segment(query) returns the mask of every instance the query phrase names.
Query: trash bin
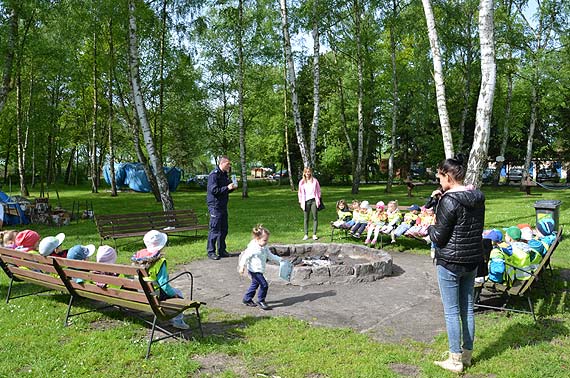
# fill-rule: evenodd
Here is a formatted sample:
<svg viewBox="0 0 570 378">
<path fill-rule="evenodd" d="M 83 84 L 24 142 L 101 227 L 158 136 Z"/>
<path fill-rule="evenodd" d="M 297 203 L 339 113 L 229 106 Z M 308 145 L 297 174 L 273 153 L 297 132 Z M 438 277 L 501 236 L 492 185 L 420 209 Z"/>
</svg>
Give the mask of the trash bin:
<svg viewBox="0 0 570 378">
<path fill-rule="evenodd" d="M 558 200 L 540 200 L 535 202 L 534 206 L 536 211 L 536 224 L 543 218 L 548 217 L 553 219 L 555 224 L 555 230 L 558 230 L 559 226 L 559 209 L 562 201 Z"/>
</svg>

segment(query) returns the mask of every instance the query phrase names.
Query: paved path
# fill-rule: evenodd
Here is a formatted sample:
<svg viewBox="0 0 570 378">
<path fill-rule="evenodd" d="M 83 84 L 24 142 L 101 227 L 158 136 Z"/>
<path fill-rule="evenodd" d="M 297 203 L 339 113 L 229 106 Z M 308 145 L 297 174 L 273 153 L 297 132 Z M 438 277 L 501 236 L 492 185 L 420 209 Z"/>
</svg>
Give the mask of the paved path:
<svg viewBox="0 0 570 378">
<path fill-rule="evenodd" d="M 434 266 L 429 257 L 405 253 L 393 252 L 393 275 L 371 283 L 314 285 L 301 287 L 287 284 L 282 280 L 271 282 L 266 302 L 274 308 L 270 311 L 264 311 L 258 308 L 249 308 L 241 303 L 242 297 L 250 283 L 250 279 L 240 278 L 237 272 L 237 256 L 214 261 L 206 259 L 191 263 L 179 268 L 192 271 L 195 281 L 194 295 L 196 299 L 206 302 L 209 308 L 218 308 L 231 313 L 254 316 L 291 316 L 318 325 L 336 327 L 349 327 L 369 335 L 379 341 L 396 342 L 406 339 L 429 342 L 437 335 L 445 331 L 443 313 Z"/>
</svg>

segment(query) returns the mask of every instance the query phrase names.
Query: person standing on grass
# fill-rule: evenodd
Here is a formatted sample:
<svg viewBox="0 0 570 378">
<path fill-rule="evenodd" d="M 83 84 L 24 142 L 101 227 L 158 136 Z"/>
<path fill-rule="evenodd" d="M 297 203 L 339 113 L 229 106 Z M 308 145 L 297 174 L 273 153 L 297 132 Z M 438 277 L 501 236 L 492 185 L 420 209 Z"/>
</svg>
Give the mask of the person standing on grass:
<svg viewBox="0 0 570 378">
<path fill-rule="evenodd" d="M 313 175 L 313 170 L 309 167 L 304 167 L 303 176 L 299 183 L 298 198 L 300 206 L 304 212 L 304 235 L 303 240 L 308 240 L 309 214 L 311 214 L 313 219 L 313 240 L 318 240 L 317 232 L 318 224 L 318 209 L 320 205 L 321 197 L 321 191 L 319 182 Z"/>
<path fill-rule="evenodd" d="M 228 175 L 231 169 L 231 163 L 228 157 L 222 156 L 217 167 L 208 175 L 207 196 L 207 204 L 210 218 L 208 235 L 207 248 L 208 259 L 218 260 L 222 257 L 228 257 L 229 255 L 226 250 L 226 238 L 228 231 L 228 212 L 227 207 L 229 199 L 229 193 L 236 189 L 237 185 L 232 183 Z M 218 253 L 216 253 L 216 244 Z"/>
<path fill-rule="evenodd" d="M 485 212 L 485 198 L 482 191 L 463 185 L 466 171 L 462 157 L 458 157 L 444 160 L 438 168 L 438 176 L 442 189 L 433 192 L 431 197 L 439 197 L 435 224 L 428 227 L 429 238 L 437 245 L 435 253 L 438 282 L 443 305 L 448 338 L 449 356 L 446 360 L 433 362 L 439 366 L 452 372 L 462 372 L 463 368 L 471 365 L 475 330 L 474 315 L 474 284 L 478 266 L 483 260 L 482 240 Z"/>
</svg>

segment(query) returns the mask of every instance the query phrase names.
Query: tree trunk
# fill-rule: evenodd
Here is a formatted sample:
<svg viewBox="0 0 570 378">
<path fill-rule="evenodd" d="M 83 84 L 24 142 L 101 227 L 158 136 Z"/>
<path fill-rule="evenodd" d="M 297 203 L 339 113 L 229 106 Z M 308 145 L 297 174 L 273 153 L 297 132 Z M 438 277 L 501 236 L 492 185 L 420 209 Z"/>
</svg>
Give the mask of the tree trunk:
<svg viewBox="0 0 570 378">
<path fill-rule="evenodd" d="M 174 209 L 174 204 L 170 194 L 167 180 L 163 168 L 162 163 L 157 155 L 150 126 L 148 122 L 144 101 L 140 84 L 139 63 L 139 57 L 137 41 L 137 34 L 135 12 L 135 0 L 129 0 L 129 66 L 131 86 L 136 111 L 139 121 L 148 155 L 156 178 L 162 204 L 164 212 L 165 211 Z"/>
<path fill-rule="evenodd" d="M 388 164 L 388 179 L 385 191 L 387 193 L 391 193 L 394 177 L 394 161 L 396 148 L 396 144 L 397 122 L 399 109 L 398 108 L 399 103 L 398 84 L 397 74 L 396 55 L 396 48 L 394 32 L 396 18 L 397 16 L 397 0 L 393 0 L 392 18 L 389 29 L 390 39 L 391 55 L 392 71 L 393 93 L 392 116 L 391 143 L 390 154 Z"/>
<path fill-rule="evenodd" d="M 470 93 L 472 72 L 471 74 L 473 59 L 473 48 L 471 34 L 472 36 L 472 26 L 474 15 L 471 7 L 469 7 L 469 11 L 466 32 L 468 43 L 466 54 L 465 69 L 465 85 L 463 97 L 464 103 L 459 126 L 459 151 L 464 151 L 465 143 L 465 126 L 469 112 L 470 104 Z"/>
<path fill-rule="evenodd" d="M 313 0 L 313 8 L 312 17 L 313 27 L 312 31 L 313 43 L 313 100 L 314 104 L 313 111 L 313 118 L 310 136 L 310 161 L 311 167 L 314 167 L 316 163 L 316 152 L 318 132 L 319 123 L 320 103 L 320 40 L 318 7 L 319 5 L 318 0 Z"/>
<path fill-rule="evenodd" d="M 287 86 L 287 64 L 285 58 L 284 71 L 284 86 L 285 84 L 284 93 L 284 130 L 285 152 L 287 168 L 289 173 L 288 180 L 290 185 L 291 191 L 295 191 L 295 184 L 293 181 L 293 177 L 291 168 L 290 150 L 289 146 L 288 125 L 288 115 Z M 280 174 L 279 181 L 280 185 L 282 178 Z M 281 165 L 281 172 L 283 168 Z"/>
<path fill-rule="evenodd" d="M 446 158 L 450 158 L 454 156 L 453 140 L 451 130 L 446 104 L 445 86 L 443 76 L 443 70 L 440 50 L 433 12 L 430 0 L 422 0 L 424 10 L 426 18 L 429 39 L 433 58 L 434 70 L 434 79 L 436 92 L 437 106 L 442 134 L 445 156 Z"/>
<path fill-rule="evenodd" d="M 357 115 L 358 119 L 357 148 L 357 156 L 351 193 L 354 195 L 359 193 L 359 188 L 362 170 L 363 150 L 364 129 L 363 104 L 364 99 L 363 86 L 363 65 L 361 48 L 362 50 L 361 35 L 361 22 L 360 24 L 361 14 L 358 0 L 354 0 L 353 4 L 354 8 L 355 26 L 355 38 L 357 46 L 357 60 L 358 82 L 358 106 Z"/>
<path fill-rule="evenodd" d="M 531 108 L 530 123 L 527 141 L 527 145 L 525 161 L 523 175 L 523 180 L 521 180 L 521 185 L 529 171 L 532 158 L 533 150 L 533 142 L 534 134 L 536 127 L 538 116 L 539 98 L 537 88 L 538 75 L 536 72 L 531 83 Z"/>
<path fill-rule="evenodd" d="M 482 173 L 487 161 L 488 148 L 490 135 L 491 123 L 496 77 L 496 71 L 494 41 L 494 17 L 493 0 L 481 0 L 479 8 L 479 26 L 481 61 L 481 84 L 477 108 L 475 134 L 469 158 L 468 166 L 465 181 L 466 184 L 472 184 L 477 187 L 481 187 L 482 177 Z"/>
<path fill-rule="evenodd" d="M 293 116 L 298 145 L 304 166 L 309 167 L 311 166 L 310 158 L 307 149 L 303 131 L 301 117 L 300 113 L 296 88 L 296 77 L 293 58 L 291 48 L 288 26 L 287 5 L 287 0 L 280 0 L 280 5 L 282 20 L 282 25 L 284 48 L 288 70 L 288 80 L 291 96 Z"/>
<path fill-rule="evenodd" d="M 8 94 L 11 89 L 12 71 L 18 35 L 18 12 L 11 6 L 10 2 L 5 2 L 4 6 L 6 15 L 8 15 L 10 24 L 8 37 L 7 40 L 7 44 L 5 52 L 2 82 L 0 86 L 0 113 L 1 113 L 7 100 Z"/>
<path fill-rule="evenodd" d="M 247 173 L 246 135 L 246 129 L 244 117 L 244 72 L 243 41 L 244 28 L 243 21 L 243 0 L 239 0 L 239 6 L 238 13 L 239 11 L 238 42 L 238 56 L 239 70 L 238 74 L 239 86 L 238 96 L 239 108 L 239 126 L 240 134 L 239 138 L 241 170 L 242 192 L 242 198 L 248 198 Z"/>
<path fill-rule="evenodd" d="M 113 92 L 114 77 L 113 73 L 114 63 L 114 51 L 113 28 L 112 18 L 109 22 L 109 73 L 108 71 L 109 79 L 108 97 L 109 107 L 108 132 L 109 158 L 109 169 L 111 184 L 111 196 L 115 198 L 118 194 L 117 191 L 115 171 L 115 158 L 114 153 L 113 130 L 114 117 Z"/>
<path fill-rule="evenodd" d="M 161 15 L 161 27 L 160 50 L 160 58 L 159 75 L 160 79 L 159 86 L 159 106 L 157 119 L 158 125 L 158 131 L 155 140 L 158 145 L 158 152 L 161 159 L 163 155 L 163 145 L 164 123 L 163 119 L 164 107 L 164 93 L 165 89 L 164 80 L 164 72 L 165 58 L 166 46 L 167 24 L 166 25 L 167 18 L 167 0 L 163 0 Z"/>
<path fill-rule="evenodd" d="M 92 193 L 98 193 L 98 181 L 97 179 L 98 175 L 97 152 L 97 139 L 98 105 L 97 65 L 97 33 L 93 33 L 93 38 L 93 110 L 93 114 L 91 134 L 92 134 L 91 147 L 91 173 Z"/>
<path fill-rule="evenodd" d="M 25 197 L 30 196 L 26 185 L 25 174 L 25 169 L 26 153 L 28 141 L 29 130 L 29 126 L 27 123 L 24 137 L 22 134 L 23 121 L 22 112 L 22 97 L 21 78 L 20 67 L 18 67 L 16 77 L 16 95 L 17 99 L 16 114 L 16 122 L 18 150 L 18 167 L 20 190 L 21 195 Z"/>
</svg>

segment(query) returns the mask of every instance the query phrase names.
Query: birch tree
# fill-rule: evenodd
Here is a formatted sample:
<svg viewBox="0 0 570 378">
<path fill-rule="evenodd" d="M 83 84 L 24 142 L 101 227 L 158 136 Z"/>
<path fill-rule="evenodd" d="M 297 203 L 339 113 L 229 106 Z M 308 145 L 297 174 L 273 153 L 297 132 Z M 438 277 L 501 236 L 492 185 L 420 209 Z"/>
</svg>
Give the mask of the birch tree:
<svg viewBox="0 0 570 378">
<path fill-rule="evenodd" d="M 358 91 L 358 96 L 357 117 L 358 121 L 357 144 L 357 156 L 354 173 L 351 194 L 358 194 L 362 171 L 363 151 L 364 129 L 364 124 L 363 103 L 364 99 L 363 82 L 363 61 L 362 52 L 361 29 L 361 12 L 359 0 L 353 0 L 353 11 L 355 32 L 357 69 Z"/>
<path fill-rule="evenodd" d="M 477 107 L 475 131 L 473 143 L 470 153 L 465 181 L 468 184 L 472 184 L 477 187 L 481 186 L 482 178 L 482 172 L 486 164 L 490 134 L 491 122 L 496 79 L 495 49 L 494 46 L 494 4 L 493 0 L 481 0 L 479 8 L 479 31 L 481 58 L 481 83 Z"/>
<path fill-rule="evenodd" d="M 140 82 L 138 45 L 137 38 L 137 29 L 135 11 L 135 0 L 129 0 L 129 69 L 132 93 L 137 116 L 139 120 L 143 138 L 156 179 L 161 200 L 164 211 L 173 210 L 174 204 L 169 189 L 168 183 L 159 156 L 158 156 L 152 136 L 152 132 L 148 120 Z"/>
<path fill-rule="evenodd" d="M 291 94 L 291 98 L 293 117 L 298 145 L 303 163 L 305 167 L 311 167 L 311 160 L 307 148 L 303 131 L 298 99 L 296 84 L 296 76 L 294 63 L 291 48 L 291 44 L 289 30 L 287 0 L 280 0 L 280 5 L 284 50 L 287 64 L 288 80 L 288 84 Z"/>
<path fill-rule="evenodd" d="M 435 22 L 432 6 L 430 0 L 422 0 L 427 26 L 433 61 L 434 69 L 433 76 L 435 84 L 437 106 L 442 134 L 445 155 L 446 159 L 454 156 L 454 149 L 450 123 L 447 109 L 445 88 L 442 63 L 441 54 Z"/>
<path fill-rule="evenodd" d="M 392 0 L 392 13 L 389 22 L 390 54 L 391 58 L 392 76 L 392 124 L 391 130 L 390 153 L 388 163 L 388 180 L 385 188 L 386 193 L 391 193 L 392 186 L 394 178 L 394 161 L 396 146 L 396 138 L 398 114 L 399 110 L 398 109 L 399 96 L 398 91 L 398 81 L 396 59 L 395 25 L 398 12 L 398 0 Z"/>
<path fill-rule="evenodd" d="M 311 167 L 314 167 L 316 162 L 316 150 L 319 124 L 320 102 L 320 67 L 319 63 L 320 57 L 320 42 L 319 19 L 319 0 L 313 0 L 312 16 L 313 58 L 313 117 L 310 135 L 310 161 Z"/>
</svg>

